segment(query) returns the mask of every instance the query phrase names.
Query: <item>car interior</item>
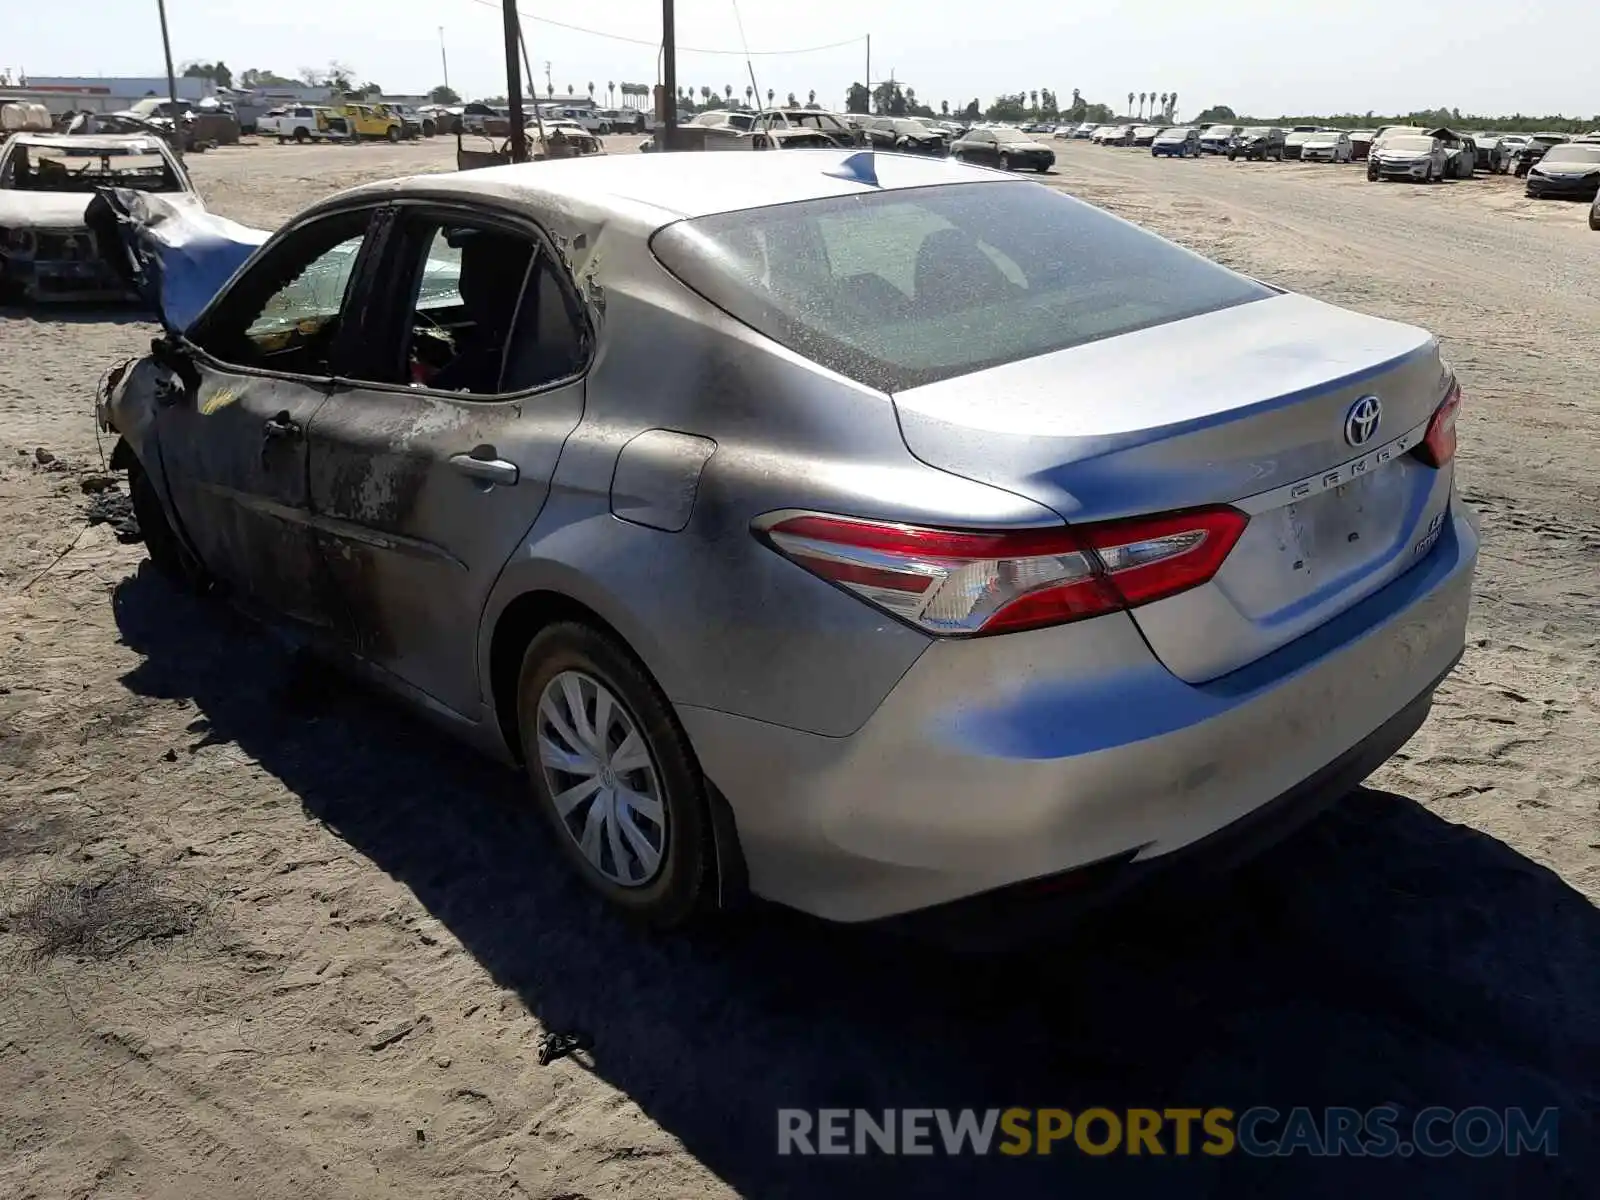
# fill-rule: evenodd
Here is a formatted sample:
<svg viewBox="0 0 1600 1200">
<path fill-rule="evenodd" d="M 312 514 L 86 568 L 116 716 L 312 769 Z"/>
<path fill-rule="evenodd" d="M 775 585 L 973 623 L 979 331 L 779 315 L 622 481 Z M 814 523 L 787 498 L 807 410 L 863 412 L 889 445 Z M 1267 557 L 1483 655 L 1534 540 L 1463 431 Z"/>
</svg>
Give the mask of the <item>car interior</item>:
<svg viewBox="0 0 1600 1200">
<path fill-rule="evenodd" d="M 436 224 L 424 240 L 421 260 L 417 265 L 408 342 L 404 357 L 406 382 L 432 390 L 491 395 L 519 392 L 574 375 L 581 367 L 583 350 L 582 326 L 547 251 L 529 238 L 500 230 Z"/>
</svg>

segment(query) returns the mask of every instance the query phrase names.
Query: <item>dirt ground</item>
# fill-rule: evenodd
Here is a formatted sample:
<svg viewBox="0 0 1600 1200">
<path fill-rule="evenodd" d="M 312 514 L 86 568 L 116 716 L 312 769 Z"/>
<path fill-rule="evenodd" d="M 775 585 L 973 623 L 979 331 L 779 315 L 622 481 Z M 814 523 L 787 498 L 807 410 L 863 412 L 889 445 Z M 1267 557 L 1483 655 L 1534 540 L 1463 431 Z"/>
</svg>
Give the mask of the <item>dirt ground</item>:
<svg viewBox="0 0 1600 1200">
<path fill-rule="evenodd" d="M 1595 1196 L 1600 1138 L 1600 689 L 1594 669 L 1600 634 L 1600 243 L 1576 205 L 1527 201 L 1509 178 L 1427 186 L 1367 185 L 1360 167 L 1156 161 L 1134 152 L 1059 143 L 1054 183 L 1264 280 L 1439 332 L 1466 388 L 1459 477 L 1483 520 L 1484 547 L 1469 648 L 1422 733 L 1362 791 L 1265 859 L 1221 881 L 1132 903 L 1079 936 L 981 966 L 761 909 L 691 938 L 647 938 L 603 913 L 571 882 L 523 805 L 517 778 L 446 742 L 390 704 L 328 677 L 227 611 L 174 594 L 110 525 L 85 523 L 92 491 L 109 488 L 90 411 L 100 373 L 148 344 L 151 328 L 125 313 L 0 313 L 0 1197 L 566 1197 L 1039 1194 L 1340 1197 L 1375 1184 L 1411 1195 Z M 800 1160 L 775 1156 L 776 1107 L 1375 1105 L 1561 1109 L 1559 1158 L 1264 1159 Z M 233 148 L 195 158 L 192 170 L 213 208 L 267 226 L 330 190 L 371 177 L 448 168 L 452 144 Z M 540 1066 L 542 1035 L 587 1034 L 590 1048 Z"/>
</svg>

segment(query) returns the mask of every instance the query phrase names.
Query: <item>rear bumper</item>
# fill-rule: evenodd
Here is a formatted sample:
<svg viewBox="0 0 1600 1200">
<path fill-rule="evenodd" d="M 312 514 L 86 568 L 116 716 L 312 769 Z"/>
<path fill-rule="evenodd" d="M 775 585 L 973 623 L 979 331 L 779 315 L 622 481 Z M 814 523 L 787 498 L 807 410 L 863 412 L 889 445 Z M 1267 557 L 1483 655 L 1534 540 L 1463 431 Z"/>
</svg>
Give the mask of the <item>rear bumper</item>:
<svg viewBox="0 0 1600 1200">
<path fill-rule="evenodd" d="M 860 730 L 846 738 L 822 737 L 702 708 L 679 707 L 704 768 L 732 806 L 754 892 L 834 921 L 867 921 L 930 907 L 1093 864 L 1153 861 L 1226 828 L 1343 762 L 1366 763 L 1354 750 L 1385 745 L 1378 732 L 1425 700 L 1462 651 L 1477 545 L 1475 528 L 1457 500 L 1436 548 L 1412 570 L 1313 632 L 1234 673 L 1202 685 L 1186 685 L 1158 663 L 1126 615 L 991 639 L 934 642 Z M 1337 772 L 1340 787 L 1360 781 Z"/>
<path fill-rule="evenodd" d="M 1450 668 L 1406 707 L 1333 762 L 1279 796 L 1221 829 L 1166 855 L 1135 861 L 1134 851 L 1048 877 L 879 920 L 880 928 L 959 947 L 986 949 L 1058 932 L 1090 913 L 1130 893 L 1155 884 L 1185 887 L 1192 896 L 1196 887 L 1257 856 L 1300 830 L 1353 790 L 1409 741 L 1425 722 L 1431 710 L 1435 688 L 1454 666 Z"/>
</svg>

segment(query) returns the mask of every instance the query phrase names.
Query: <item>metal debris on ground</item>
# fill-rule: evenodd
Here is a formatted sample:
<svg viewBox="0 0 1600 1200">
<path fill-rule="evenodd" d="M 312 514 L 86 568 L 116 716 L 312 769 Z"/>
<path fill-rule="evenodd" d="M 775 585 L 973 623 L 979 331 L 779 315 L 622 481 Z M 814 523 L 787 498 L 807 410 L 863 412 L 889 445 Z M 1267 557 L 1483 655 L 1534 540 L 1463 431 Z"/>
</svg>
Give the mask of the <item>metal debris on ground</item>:
<svg viewBox="0 0 1600 1200">
<path fill-rule="evenodd" d="M 558 1059 L 571 1056 L 577 1051 L 586 1051 L 592 1048 L 593 1040 L 589 1034 L 577 1031 L 569 1032 L 548 1031 L 541 1036 L 539 1044 L 539 1065 L 546 1066 Z"/>
<path fill-rule="evenodd" d="M 142 534 L 129 495 L 108 488 L 92 492 L 86 507 L 88 525 L 109 524 L 120 542 L 129 543 L 142 541 Z"/>
</svg>

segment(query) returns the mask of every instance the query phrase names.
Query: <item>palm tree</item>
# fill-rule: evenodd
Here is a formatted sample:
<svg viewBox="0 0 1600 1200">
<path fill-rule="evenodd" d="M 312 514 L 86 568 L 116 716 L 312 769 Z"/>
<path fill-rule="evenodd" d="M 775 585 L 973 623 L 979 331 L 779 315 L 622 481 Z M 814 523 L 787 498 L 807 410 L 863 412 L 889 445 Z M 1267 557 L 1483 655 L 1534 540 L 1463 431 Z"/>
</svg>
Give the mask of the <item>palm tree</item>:
<svg viewBox="0 0 1600 1200">
<path fill-rule="evenodd" d="M 808 106 L 815 105 L 816 101 L 816 93 L 814 89 L 808 91 L 808 98 L 807 102 Z"/>
<path fill-rule="evenodd" d="M 733 89 L 732 85 L 724 84 L 724 94 L 726 99 L 731 102 L 731 98 L 733 93 Z"/>
<path fill-rule="evenodd" d="M 1138 95 L 1139 106 L 1138 113 L 1139 117 L 1143 118 L 1147 93 L 1141 91 Z"/>
<path fill-rule="evenodd" d="M 1177 110 L 1178 99 L 1178 95 L 1175 91 L 1169 94 L 1168 101 L 1169 107 L 1168 111 L 1169 119 L 1175 119 L 1175 114 Z"/>
<path fill-rule="evenodd" d="M 608 81 L 606 86 L 608 93 L 608 106 L 615 107 L 615 85 L 614 81 Z"/>
<path fill-rule="evenodd" d="M 1029 91 L 1030 106 L 1032 110 L 1037 111 L 1038 105 L 1038 96 L 1039 94 L 1037 88 Z"/>
<path fill-rule="evenodd" d="M 590 81 L 587 85 L 587 89 L 591 103 L 592 103 L 594 98 L 595 86 L 594 82 Z"/>
<path fill-rule="evenodd" d="M 711 89 L 707 86 L 703 85 L 700 88 L 700 92 L 702 99 L 702 103 L 709 103 L 711 93 Z"/>
<path fill-rule="evenodd" d="M 744 92 L 746 98 L 747 106 L 751 105 L 754 93 L 754 88 L 750 85 L 746 85 Z"/>
<path fill-rule="evenodd" d="M 787 93 L 786 103 L 786 107 L 793 109 L 799 105 L 794 92 Z"/>
<path fill-rule="evenodd" d="M 766 93 L 767 102 L 769 109 L 773 105 L 775 98 L 775 90 L 769 87 Z"/>
<path fill-rule="evenodd" d="M 949 117 L 949 104 L 948 100 L 941 100 L 940 105 L 941 116 Z"/>
<path fill-rule="evenodd" d="M 1167 93 L 1164 92 L 1160 95 L 1161 111 L 1163 118 L 1165 118 L 1167 109 Z"/>
</svg>

